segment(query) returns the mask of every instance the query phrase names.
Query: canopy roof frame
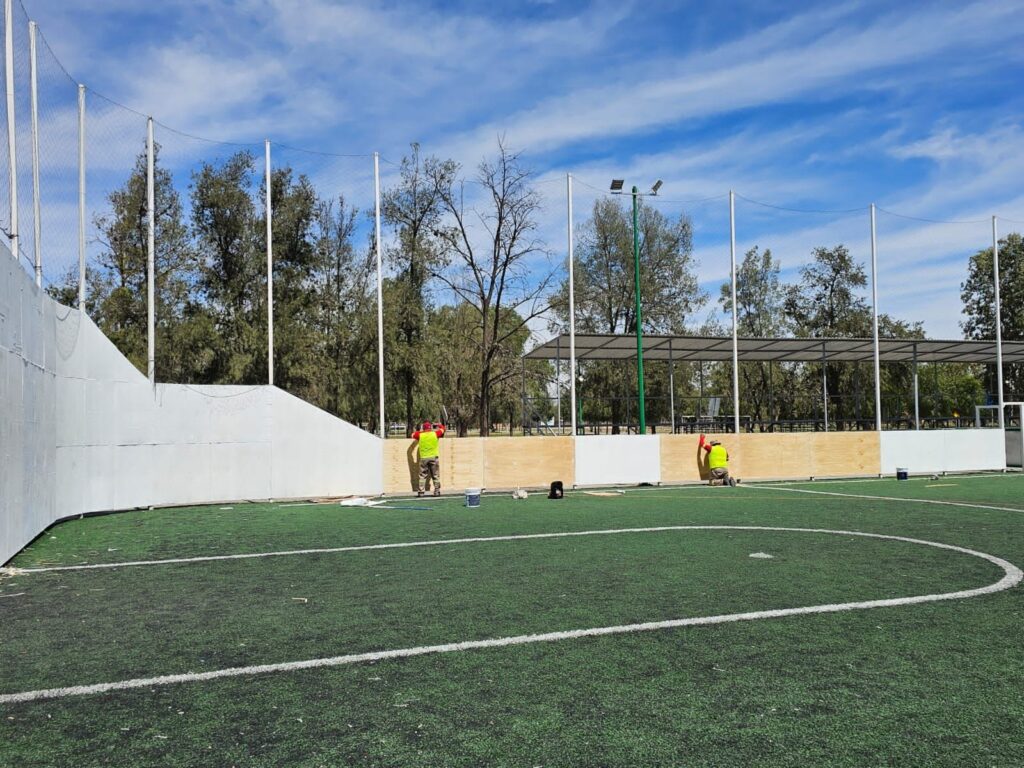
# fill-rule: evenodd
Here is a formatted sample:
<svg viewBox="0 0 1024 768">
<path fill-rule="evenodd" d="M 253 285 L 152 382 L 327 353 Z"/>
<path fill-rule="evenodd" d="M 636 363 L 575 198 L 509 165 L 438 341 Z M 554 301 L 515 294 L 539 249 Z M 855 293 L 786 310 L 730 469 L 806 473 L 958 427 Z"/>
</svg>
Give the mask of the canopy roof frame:
<svg viewBox="0 0 1024 768">
<path fill-rule="evenodd" d="M 867 362 L 873 359 L 873 340 L 869 338 L 843 337 L 740 337 L 736 340 L 739 362 Z M 879 358 L 881 362 L 992 364 L 997 362 L 997 343 L 990 340 L 879 339 Z M 731 362 L 733 339 L 726 336 L 645 335 L 643 343 L 644 361 L 701 362 Z M 588 334 L 576 333 L 575 337 L 576 361 L 599 360 L 636 360 L 635 336 L 622 334 Z M 564 334 L 539 345 L 525 355 L 526 359 L 560 360 L 569 335 Z M 1003 363 L 1024 363 L 1024 341 L 1002 341 L 1001 348 Z"/>
</svg>

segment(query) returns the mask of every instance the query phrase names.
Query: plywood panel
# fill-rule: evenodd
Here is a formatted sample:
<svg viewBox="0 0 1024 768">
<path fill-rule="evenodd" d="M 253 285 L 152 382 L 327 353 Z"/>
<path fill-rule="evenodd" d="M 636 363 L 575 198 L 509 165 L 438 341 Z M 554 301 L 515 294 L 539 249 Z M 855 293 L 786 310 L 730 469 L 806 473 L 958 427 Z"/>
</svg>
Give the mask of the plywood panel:
<svg viewBox="0 0 1024 768">
<path fill-rule="evenodd" d="M 494 490 L 521 487 L 547 487 L 553 480 L 560 480 L 568 487 L 574 483 L 574 442 L 572 437 L 539 437 L 494 437 L 487 440 L 484 447 L 484 487 Z"/>
<path fill-rule="evenodd" d="M 416 490 L 418 472 L 416 448 L 414 441 L 402 439 L 387 439 L 384 444 L 383 458 L 384 464 L 383 470 L 384 486 L 385 493 L 393 494 L 406 493 Z"/>
<path fill-rule="evenodd" d="M 744 434 L 739 436 L 737 458 L 732 468 L 734 474 L 743 479 L 774 478 L 793 478 L 808 477 L 812 475 L 810 434 Z M 722 442 L 729 448 L 732 436 L 727 436 Z"/>
<path fill-rule="evenodd" d="M 484 445 L 488 438 L 468 438 L 452 439 L 446 438 L 441 440 L 441 467 L 442 489 L 446 491 L 463 490 L 467 488 L 484 488 Z"/>
<path fill-rule="evenodd" d="M 845 432 L 813 433 L 809 435 L 813 458 L 813 476 L 818 477 L 865 475 L 877 475 L 880 471 L 880 453 L 878 432 Z"/>
<path fill-rule="evenodd" d="M 679 482 L 693 482 L 707 479 L 706 452 L 700 449 L 697 435 L 660 435 L 660 451 L 661 473 L 662 482 L 668 483 Z"/>
<path fill-rule="evenodd" d="M 468 487 L 483 487 L 483 445 L 485 440 L 478 438 L 442 438 L 439 445 L 440 474 L 442 489 L 446 491 L 464 489 Z M 390 439 L 385 442 L 384 457 L 384 485 L 386 493 L 401 494 L 417 491 L 418 482 L 418 461 L 417 442 L 405 439 Z"/>
</svg>

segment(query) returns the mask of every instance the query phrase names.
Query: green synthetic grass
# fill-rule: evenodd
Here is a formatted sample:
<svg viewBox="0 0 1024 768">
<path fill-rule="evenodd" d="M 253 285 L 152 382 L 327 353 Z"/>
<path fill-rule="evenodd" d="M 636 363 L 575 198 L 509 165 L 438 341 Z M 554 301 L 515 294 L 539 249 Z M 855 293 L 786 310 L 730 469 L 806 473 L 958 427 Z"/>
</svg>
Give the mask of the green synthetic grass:
<svg viewBox="0 0 1024 768">
<path fill-rule="evenodd" d="M 492 649 L 0 706 L 0 766 L 67 765 L 630 765 L 1024 765 L 1024 601 L 1018 589 L 969 600 Z M 1001 578 L 1001 570 L 975 557 L 897 542 L 803 533 L 732 531 L 669 531 L 84 571 L 26 574 L 0 579 L 0 693 L 528 633 L 947 591 L 982 586 Z M 71 521 L 55 527 L 17 557 L 12 565 L 73 564 L 515 534 L 665 525 L 756 525 L 845 529 L 914 537 L 977 549 L 1024 565 L 1024 478 L 1000 476 L 716 489 L 638 489 L 613 499 L 574 494 L 559 502 L 486 497 L 478 510 L 465 510 L 457 499 L 395 503 L 433 507 L 431 511 L 262 505 L 148 511 Z M 1002 505 L 1020 512 L 796 493 L 784 488 Z"/>
</svg>

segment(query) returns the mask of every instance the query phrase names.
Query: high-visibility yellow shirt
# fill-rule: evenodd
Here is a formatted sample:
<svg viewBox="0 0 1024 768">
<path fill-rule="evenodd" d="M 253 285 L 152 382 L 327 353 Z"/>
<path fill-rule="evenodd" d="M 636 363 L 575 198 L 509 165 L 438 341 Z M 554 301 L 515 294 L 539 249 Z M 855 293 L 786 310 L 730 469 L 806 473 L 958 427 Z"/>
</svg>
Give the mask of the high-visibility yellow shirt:
<svg viewBox="0 0 1024 768">
<path fill-rule="evenodd" d="M 436 432 L 432 431 L 422 431 L 418 433 L 419 457 L 422 461 L 424 459 L 437 458 L 439 455 L 439 438 Z"/>
<path fill-rule="evenodd" d="M 726 467 L 728 463 L 728 455 L 726 449 L 721 445 L 715 445 L 711 447 L 708 457 L 709 468 L 714 469 Z"/>
</svg>

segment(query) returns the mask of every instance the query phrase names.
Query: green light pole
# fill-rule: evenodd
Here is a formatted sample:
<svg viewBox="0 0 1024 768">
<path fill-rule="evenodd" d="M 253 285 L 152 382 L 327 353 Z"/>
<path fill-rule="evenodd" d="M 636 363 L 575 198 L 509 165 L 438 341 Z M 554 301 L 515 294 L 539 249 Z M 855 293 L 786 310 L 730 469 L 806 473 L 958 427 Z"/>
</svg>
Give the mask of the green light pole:
<svg viewBox="0 0 1024 768">
<path fill-rule="evenodd" d="M 645 389 L 643 357 L 642 311 L 640 269 L 638 215 L 638 188 L 634 185 L 632 189 L 633 223 L 633 243 L 635 294 L 635 309 L 637 357 L 639 434 L 644 435 L 646 431 L 645 408 Z"/>
</svg>

